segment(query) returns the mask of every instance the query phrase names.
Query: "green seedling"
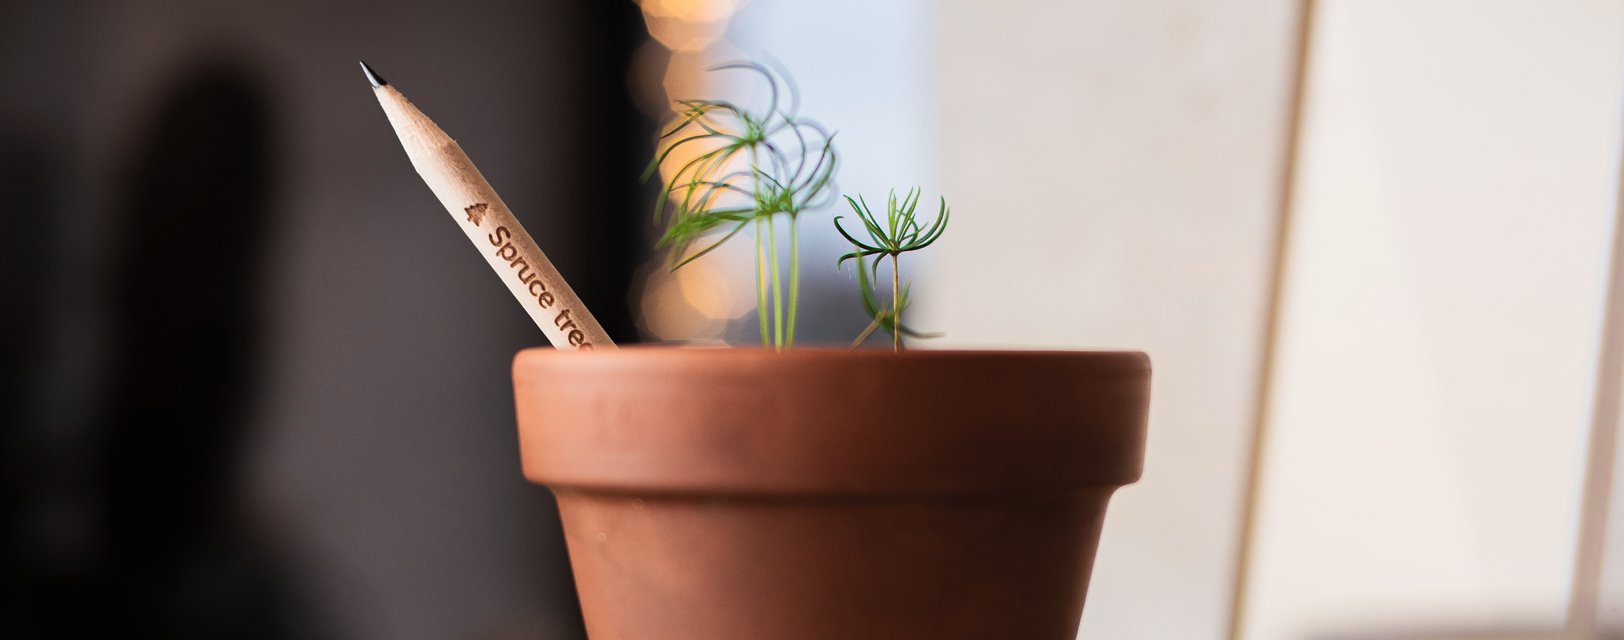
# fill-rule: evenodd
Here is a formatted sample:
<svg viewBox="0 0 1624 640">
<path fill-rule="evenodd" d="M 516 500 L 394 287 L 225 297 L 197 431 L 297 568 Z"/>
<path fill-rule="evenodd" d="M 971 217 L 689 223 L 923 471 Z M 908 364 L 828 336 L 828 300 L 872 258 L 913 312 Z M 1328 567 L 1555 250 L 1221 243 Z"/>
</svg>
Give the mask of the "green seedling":
<svg viewBox="0 0 1624 640">
<path fill-rule="evenodd" d="M 834 220 L 837 231 L 857 249 L 837 259 L 837 270 L 847 260 L 856 259 L 863 306 L 871 322 L 853 344 L 853 348 L 859 345 L 876 329 L 885 329 L 892 334 L 894 351 L 903 351 L 902 335 L 919 338 L 937 337 L 941 334 L 922 334 L 901 323 L 901 315 L 908 303 L 908 286 L 900 281 L 899 258 L 902 253 L 919 250 L 930 245 L 942 235 L 950 217 L 950 210 L 943 198 L 935 221 L 928 228 L 919 222 L 915 213 L 922 190 L 911 189 L 899 203 L 893 191 L 889 194 L 885 224 L 881 224 L 860 196 L 854 201 L 849 195 L 845 198 L 864 225 L 869 238 L 868 242 L 857 240 L 840 225 L 841 215 Z M 890 308 L 882 308 L 870 284 L 870 274 L 878 281 L 878 267 L 887 255 L 891 259 L 892 299 Z M 875 258 L 871 266 L 864 261 L 871 256 Z"/>
<path fill-rule="evenodd" d="M 759 114 L 721 100 L 681 100 L 682 114 L 657 140 L 657 151 L 642 179 L 650 179 L 674 151 L 696 149 L 701 152 L 672 173 L 655 205 L 655 223 L 665 220 L 668 225 L 656 248 L 670 248 L 673 271 L 716 248 L 753 224 L 756 246 L 757 310 L 763 347 L 781 351 L 794 347 L 800 278 L 799 214 L 829 204 L 837 158 L 830 133 L 814 122 L 798 116 L 799 98 L 793 83 L 786 80 L 791 98 L 788 108 L 782 107 L 779 78 L 758 63 L 722 64 L 708 71 L 743 70 L 759 74 L 770 86 L 770 103 Z M 779 218 L 787 219 L 789 250 L 787 311 L 776 238 Z M 695 251 L 696 242 L 721 232 L 721 237 Z"/>
</svg>

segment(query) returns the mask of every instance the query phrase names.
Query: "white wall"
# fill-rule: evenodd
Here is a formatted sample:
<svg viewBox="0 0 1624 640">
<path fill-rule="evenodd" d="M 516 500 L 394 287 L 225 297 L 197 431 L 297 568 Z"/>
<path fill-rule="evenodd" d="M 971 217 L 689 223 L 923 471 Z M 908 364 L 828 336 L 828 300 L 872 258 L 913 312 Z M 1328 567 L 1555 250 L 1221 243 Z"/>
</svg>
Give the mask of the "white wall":
<svg viewBox="0 0 1624 640">
<path fill-rule="evenodd" d="M 1082 638 L 1215 639 L 1227 635 L 1265 308 L 1296 35 L 1295 2 L 1067 2 L 1024 0 L 994 3 L 962 0 L 939 4 L 935 47 L 941 186 L 954 207 L 954 218 L 919 293 L 919 325 L 948 332 L 941 347 L 1127 348 L 1148 351 L 1155 368 L 1146 465 L 1142 481 L 1119 492 L 1110 507 L 1082 625 Z"/>
<path fill-rule="evenodd" d="M 1244 638 L 1388 637 L 1440 629 L 1560 629 L 1564 621 L 1614 211 L 1624 70 L 1624 2 L 1328 1 L 1316 13 L 1275 374 Z"/>
</svg>

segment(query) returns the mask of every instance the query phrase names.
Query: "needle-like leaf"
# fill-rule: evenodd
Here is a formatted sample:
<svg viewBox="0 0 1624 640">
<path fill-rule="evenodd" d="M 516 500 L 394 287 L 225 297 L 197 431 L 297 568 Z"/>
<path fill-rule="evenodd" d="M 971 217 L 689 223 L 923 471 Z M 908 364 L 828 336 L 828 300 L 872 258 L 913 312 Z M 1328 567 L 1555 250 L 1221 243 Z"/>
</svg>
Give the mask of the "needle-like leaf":
<svg viewBox="0 0 1624 640">
<path fill-rule="evenodd" d="M 902 253 L 919 250 L 935 242 L 945 230 L 951 213 L 943 197 L 937 218 L 927 227 L 919 222 L 915 213 L 922 190 L 910 189 L 899 202 L 893 190 L 888 196 L 885 224 L 881 224 L 860 194 L 855 200 L 850 196 L 844 197 L 863 225 L 869 237 L 868 242 L 858 240 L 839 223 L 844 217 L 837 216 L 834 220 L 837 231 L 857 249 L 837 259 L 837 270 L 847 260 L 856 259 L 863 307 L 872 321 L 854 344 L 854 348 L 870 335 L 877 327 L 886 329 L 893 335 L 893 349 L 902 350 L 902 335 L 918 338 L 937 337 L 941 334 L 922 334 L 900 323 L 900 317 L 908 302 L 907 287 L 899 281 L 898 265 Z M 878 280 L 878 267 L 886 256 L 892 259 L 892 305 L 888 308 L 881 307 L 869 282 L 870 273 Z M 865 258 L 876 257 L 871 268 L 865 265 Z"/>
<path fill-rule="evenodd" d="M 753 62 L 734 62 L 714 66 L 707 71 L 742 70 L 756 74 L 766 81 L 770 96 L 767 106 L 758 113 L 723 100 L 676 100 L 680 112 L 674 123 L 656 137 L 656 154 L 642 176 L 645 181 L 675 164 L 675 170 L 667 173 L 654 212 L 655 221 L 667 224 L 656 248 L 669 249 L 671 269 L 676 269 L 710 252 L 754 222 L 758 223 L 757 246 L 758 307 L 765 345 L 768 308 L 766 274 L 770 273 L 775 326 L 784 326 L 784 311 L 773 226 L 781 214 L 790 220 L 789 312 L 792 317 L 798 304 L 799 283 L 798 214 L 830 203 L 837 156 L 832 143 L 833 134 L 814 122 L 798 116 L 799 92 L 787 75 Z M 783 349 L 793 346 L 795 321 L 789 317 L 787 333 L 776 332 L 773 347 Z M 731 225 L 726 234 L 697 251 L 689 251 L 698 240 Z M 781 77 L 788 87 L 791 104 L 787 110 L 781 104 Z"/>
</svg>

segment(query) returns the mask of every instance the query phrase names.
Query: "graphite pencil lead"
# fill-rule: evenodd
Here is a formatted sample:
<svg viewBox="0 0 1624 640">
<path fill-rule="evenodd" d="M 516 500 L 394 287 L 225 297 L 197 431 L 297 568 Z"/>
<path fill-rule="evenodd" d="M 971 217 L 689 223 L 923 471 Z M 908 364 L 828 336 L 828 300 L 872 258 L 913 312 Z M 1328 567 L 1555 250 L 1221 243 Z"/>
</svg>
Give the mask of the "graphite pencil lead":
<svg viewBox="0 0 1624 640">
<path fill-rule="evenodd" d="M 373 88 L 379 88 L 388 85 L 388 82 L 379 75 L 368 65 L 363 61 L 359 62 L 368 80 Z"/>
</svg>

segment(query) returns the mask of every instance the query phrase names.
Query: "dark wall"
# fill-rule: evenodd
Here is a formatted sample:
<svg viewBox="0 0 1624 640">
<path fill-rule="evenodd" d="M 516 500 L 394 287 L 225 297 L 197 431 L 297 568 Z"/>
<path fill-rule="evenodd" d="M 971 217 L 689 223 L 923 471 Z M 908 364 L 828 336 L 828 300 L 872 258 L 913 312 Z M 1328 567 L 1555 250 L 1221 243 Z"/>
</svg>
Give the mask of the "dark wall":
<svg viewBox="0 0 1624 640">
<path fill-rule="evenodd" d="M 646 188 L 636 183 L 654 126 L 633 107 L 624 79 L 633 49 L 645 39 L 639 12 L 631 2 L 486 0 L 455 3 L 315 2 L 13 2 L 0 5 L 0 296 L 0 579 L 25 597 L 0 603 L 0 634 L 7 637 L 562 638 L 583 637 L 552 497 L 520 476 L 507 368 L 514 351 L 546 342 L 415 175 L 354 62 L 365 58 L 460 142 L 618 341 L 636 338 L 626 296 L 633 270 L 645 260 Z"/>
</svg>

